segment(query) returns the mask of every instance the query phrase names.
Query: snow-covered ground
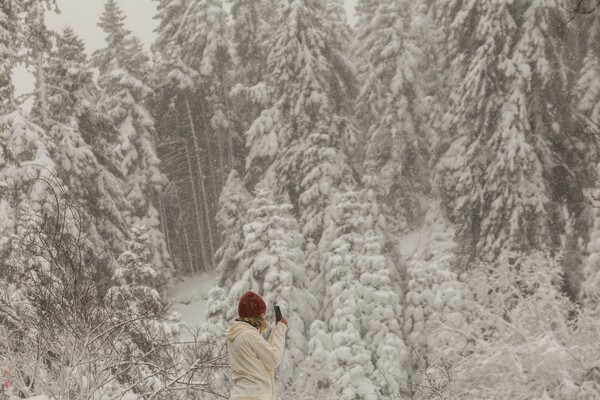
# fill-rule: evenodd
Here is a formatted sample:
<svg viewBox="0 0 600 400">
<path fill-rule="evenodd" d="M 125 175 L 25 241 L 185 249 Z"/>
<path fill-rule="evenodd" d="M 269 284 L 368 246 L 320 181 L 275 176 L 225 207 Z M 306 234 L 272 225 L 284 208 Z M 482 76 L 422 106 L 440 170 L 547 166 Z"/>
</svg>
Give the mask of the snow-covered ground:
<svg viewBox="0 0 600 400">
<path fill-rule="evenodd" d="M 398 238 L 396 245 L 396 253 L 400 258 L 401 263 L 406 264 L 417 259 L 431 261 L 447 254 L 450 254 L 452 249 L 455 245 L 454 240 L 454 228 L 450 222 L 444 217 L 439 204 L 430 200 L 424 207 L 428 210 L 421 226 Z"/>
<path fill-rule="evenodd" d="M 208 292 L 215 285 L 215 272 L 204 273 L 181 279 L 175 282 L 168 294 L 168 300 L 172 303 L 174 311 L 178 312 L 181 316 L 183 321 L 192 329 L 199 327 L 205 320 L 205 315 L 207 296 Z"/>
</svg>

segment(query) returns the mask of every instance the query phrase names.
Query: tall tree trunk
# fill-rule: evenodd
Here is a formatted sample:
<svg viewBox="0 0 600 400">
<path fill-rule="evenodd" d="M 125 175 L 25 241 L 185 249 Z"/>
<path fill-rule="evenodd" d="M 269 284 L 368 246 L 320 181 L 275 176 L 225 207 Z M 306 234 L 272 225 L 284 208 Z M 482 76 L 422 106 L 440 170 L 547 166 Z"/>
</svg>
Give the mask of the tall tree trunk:
<svg viewBox="0 0 600 400">
<path fill-rule="evenodd" d="M 40 51 L 37 57 L 37 69 L 38 89 L 38 93 L 40 105 L 40 111 L 42 119 L 42 123 L 45 128 L 49 127 L 48 109 L 47 100 L 47 96 L 45 80 L 43 62 L 43 53 Z"/>
<path fill-rule="evenodd" d="M 167 222 L 167 217 L 166 208 L 164 200 L 164 194 L 160 192 L 159 197 L 159 207 L 161 226 L 162 231 L 165 238 L 166 243 L 169 254 L 173 255 L 172 243 Z"/>
<path fill-rule="evenodd" d="M 187 93 L 185 97 L 186 108 L 189 121 L 189 125 L 191 132 L 197 165 L 200 178 L 201 193 L 204 206 L 204 210 L 206 225 L 208 232 L 208 241 L 210 252 L 210 263 L 206 265 L 212 269 L 212 258 L 214 255 L 214 247 L 212 230 L 209 204 L 207 199 L 206 188 L 204 182 L 204 175 L 202 165 L 200 158 L 201 150 L 199 145 L 195 127 L 189 104 Z"/>
<path fill-rule="evenodd" d="M 196 267 L 196 263 L 192 253 L 189 238 L 187 232 L 187 228 L 185 223 L 181 217 L 182 213 L 181 201 L 178 192 L 176 198 L 177 202 L 177 206 L 180 211 L 179 220 L 183 233 L 185 243 L 186 251 L 188 256 L 189 264 L 188 262 L 190 272 L 193 273 L 200 269 Z"/>
<path fill-rule="evenodd" d="M 205 247 L 207 241 L 204 235 L 204 230 L 203 226 L 207 221 L 203 221 L 201 208 L 199 202 L 199 198 L 204 196 L 197 191 L 196 178 L 191 164 L 196 161 L 192 156 L 189 150 L 190 146 L 186 145 L 186 155 L 190 180 L 192 188 L 192 200 L 193 200 L 197 223 L 198 234 L 200 243 L 200 251 L 204 268 L 205 270 L 211 266 L 210 260 L 207 253 L 208 251 Z"/>
<path fill-rule="evenodd" d="M 221 187 L 223 187 L 226 180 L 231 170 L 234 166 L 233 157 L 233 145 L 232 128 L 230 125 L 227 131 L 227 169 L 223 171 L 224 173 L 223 181 Z M 232 107 L 230 98 L 225 92 L 224 67 L 220 69 L 221 89 L 221 95 L 225 109 L 225 114 L 230 124 L 232 123 L 229 121 L 230 113 Z"/>
<path fill-rule="evenodd" d="M 218 133 L 218 138 L 219 160 L 219 168 L 220 168 L 218 176 L 219 180 L 219 187 L 221 188 L 223 187 L 225 182 L 224 180 L 225 170 L 226 170 L 225 159 L 223 140 L 222 136 L 224 132 L 220 130 Z"/>
<path fill-rule="evenodd" d="M 200 107 L 202 116 L 204 136 L 206 144 L 206 149 L 207 159 L 209 171 L 209 175 L 213 179 L 210 179 L 213 202 L 211 203 L 216 205 L 218 203 L 219 195 L 219 183 L 220 179 L 216 170 L 214 163 L 212 158 L 215 153 L 212 146 L 210 136 L 210 123 L 205 107 L 204 103 L 204 99 L 200 99 Z M 212 210 L 214 215 L 216 212 L 216 207 Z"/>
<path fill-rule="evenodd" d="M 198 190 L 196 183 L 195 175 L 192 167 L 194 160 L 193 160 L 189 150 L 190 146 L 189 144 L 190 136 L 195 135 L 192 128 L 189 133 L 184 129 L 182 129 L 185 140 L 184 146 L 185 148 L 186 162 L 188 169 L 188 173 L 191 185 L 192 193 L 192 201 L 194 205 L 194 214 L 201 244 L 200 250 L 202 262 L 204 269 L 208 268 L 211 264 L 207 258 L 206 252 L 204 248 L 203 226 L 202 215 L 200 208 L 199 199 L 201 195 Z M 185 126 L 181 125 L 178 118 L 177 126 L 181 128 Z M 180 206 L 180 214 L 184 213 L 183 210 Z M 186 111 L 189 117 L 189 108 Z M 187 231 L 183 232 L 187 235 Z M 179 193 L 178 195 L 178 201 L 179 199 Z M 187 96 L 186 101 L 187 103 Z M 189 248 L 189 241 L 188 246 Z"/>
</svg>

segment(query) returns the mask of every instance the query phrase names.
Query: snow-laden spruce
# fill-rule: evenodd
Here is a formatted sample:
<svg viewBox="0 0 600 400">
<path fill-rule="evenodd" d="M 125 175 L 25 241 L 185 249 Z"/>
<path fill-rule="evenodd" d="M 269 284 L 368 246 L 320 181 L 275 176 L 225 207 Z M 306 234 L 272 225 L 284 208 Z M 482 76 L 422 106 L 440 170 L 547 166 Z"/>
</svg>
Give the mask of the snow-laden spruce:
<svg viewBox="0 0 600 400">
<path fill-rule="evenodd" d="M 125 197 L 120 179 L 116 176 L 117 166 L 114 162 L 116 158 L 108 142 L 113 138 L 114 128 L 111 122 L 107 128 L 102 123 L 108 121 L 108 116 L 102 115 L 95 105 L 98 90 L 92 79 L 92 70 L 88 65 L 82 41 L 68 27 L 61 36 L 57 36 L 56 46 L 49 55 L 47 61 L 45 78 L 47 98 L 45 102 L 50 121 L 49 135 L 55 146 L 52 156 L 56 163 L 55 173 L 68 188 L 70 195 L 76 197 L 81 205 L 82 216 L 85 220 L 85 228 L 88 244 L 101 252 L 105 258 L 113 263 L 124 249 L 123 242 L 128 228 L 123 216 L 131 207 Z M 42 115 L 37 101 L 32 111 L 33 116 Z"/>
<path fill-rule="evenodd" d="M 300 224 L 305 238 L 311 238 L 318 242 L 323 230 L 323 211 L 329 204 L 333 193 L 353 180 L 347 157 L 350 149 L 354 143 L 355 130 L 351 121 L 344 116 L 352 93 L 350 85 L 352 78 L 350 65 L 337 44 L 341 43 L 326 26 L 324 4 L 314 0 L 295 0 L 281 6 L 277 26 L 268 43 L 269 52 L 266 79 L 266 97 L 271 99 L 270 105 L 252 125 L 246 135 L 249 154 L 246 163 L 248 169 L 262 177 L 266 170 L 274 171 L 278 189 L 288 196 L 300 215 Z"/>
<path fill-rule="evenodd" d="M 291 213 L 292 206 L 277 200 L 268 188 L 260 188 L 255 197 L 249 204 L 246 223 L 243 228 L 244 236 L 244 245 L 239 255 L 239 268 L 242 273 L 241 278 L 229 288 L 228 301 L 230 307 L 226 318 L 231 319 L 237 315 L 237 303 L 242 294 L 249 290 L 262 294 L 268 307 L 267 312 L 267 319 L 272 322 L 274 318 L 272 306 L 276 304 L 280 305 L 282 312 L 294 328 L 288 332 L 289 347 L 286 351 L 282 365 L 278 369 L 280 378 L 278 382 L 281 393 L 287 392 L 294 382 L 300 362 L 306 358 L 307 352 L 306 328 L 315 318 L 317 303 L 313 295 L 306 288 L 305 271 L 305 259 L 302 249 L 304 240 L 299 232 L 298 224 Z"/>
<path fill-rule="evenodd" d="M 410 347 L 413 372 L 411 376 L 416 380 L 424 378 L 422 374 L 424 369 L 441 364 L 449 357 L 457 355 L 466 344 L 466 340 L 460 332 L 466 322 L 465 303 L 465 287 L 455 270 L 456 258 L 452 253 L 454 246 L 454 229 L 447 219 L 443 217 L 439 204 L 431 203 L 420 233 L 421 239 L 415 252 L 408 261 L 406 298 L 404 305 L 404 330 L 407 343 Z"/>
<path fill-rule="evenodd" d="M 600 199 L 600 194 L 598 189 L 600 186 L 596 186 L 596 189 L 592 193 L 593 198 L 592 203 L 595 207 L 591 212 L 592 224 L 590 231 L 590 237 L 587 246 L 588 255 L 584 262 L 583 271 L 583 275 L 584 279 L 581 288 L 580 296 L 583 301 L 585 308 L 594 315 L 600 314 L 600 210 L 597 205 Z"/>
<path fill-rule="evenodd" d="M 420 108 L 423 103 L 423 94 L 420 87 L 419 60 L 421 56 L 412 37 L 410 21 L 406 14 L 410 11 L 407 4 L 395 1 L 382 1 L 377 8 L 361 3 L 357 36 L 355 56 L 359 61 L 359 79 L 362 84 L 355 106 L 357 116 L 367 135 L 365 169 L 371 179 L 384 213 L 388 216 L 389 228 L 393 231 L 408 229 L 421 214 L 420 196 L 427 191 L 428 183 L 427 149 Z"/>
<path fill-rule="evenodd" d="M 118 162 L 119 171 L 125 179 L 124 191 L 126 198 L 133 208 L 126 216 L 128 223 L 145 225 L 152 240 L 153 258 L 156 267 L 162 269 L 161 273 L 169 273 L 171 264 L 164 236 L 160 229 L 159 213 L 156 207 L 159 193 L 166 183 L 166 177 L 159 168 L 160 161 L 156 154 L 154 121 L 147 108 L 146 101 L 152 90 L 145 82 L 149 73 L 148 57 L 144 53 L 140 41 L 125 28 L 123 13 L 114 0 L 107 0 L 99 24 L 106 36 L 106 47 L 96 51 L 93 56 L 93 65 L 99 69 L 98 83 L 103 91 L 99 101 L 102 108 L 112 119 L 119 133 L 114 146 Z"/>
<path fill-rule="evenodd" d="M 9 106 L 12 100 L 14 89 L 11 77 L 11 71 L 15 61 L 16 51 L 15 40 L 17 37 L 17 24 L 18 20 L 15 16 L 15 5 L 12 0 L 7 0 L 0 3 L 0 94 L 0 114 L 4 114 L 9 111 Z"/>
<path fill-rule="evenodd" d="M 374 228 L 377 218 L 373 211 L 372 198 L 362 197 L 359 192 L 348 191 L 335 198 L 334 204 L 326 211 L 329 217 L 321 243 L 322 277 L 326 282 L 325 287 L 324 306 L 318 320 L 311 325 L 309 346 L 311 354 L 301 367 L 308 380 L 300 379 L 298 386 L 304 388 L 304 394 L 308 396 L 350 398 L 355 394 L 362 399 L 370 399 L 380 395 L 391 395 L 395 388 L 389 384 L 397 378 L 402 379 L 407 371 L 408 351 L 404 342 L 399 316 L 401 315 L 399 289 L 392 281 L 393 274 L 392 266 L 382 251 L 382 239 Z"/>
</svg>

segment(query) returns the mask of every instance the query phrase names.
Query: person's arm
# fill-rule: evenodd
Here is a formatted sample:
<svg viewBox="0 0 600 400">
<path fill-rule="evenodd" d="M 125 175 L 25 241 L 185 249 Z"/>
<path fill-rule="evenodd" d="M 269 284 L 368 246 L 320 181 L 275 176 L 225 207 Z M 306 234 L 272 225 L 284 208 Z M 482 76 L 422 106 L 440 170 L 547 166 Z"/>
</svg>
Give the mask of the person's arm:
<svg viewBox="0 0 600 400">
<path fill-rule="evenodd" d="M 281 362 L 285 344 L 285 334 L 287 330 L 287 326 L 281 322 L 276 324 L 271 333 L 268 342 L 266 341 L 260 336 L 250 342 L 252 347 L 257 356 L 266 367 L 270 369 L 275 369 Z"/>
</svg>

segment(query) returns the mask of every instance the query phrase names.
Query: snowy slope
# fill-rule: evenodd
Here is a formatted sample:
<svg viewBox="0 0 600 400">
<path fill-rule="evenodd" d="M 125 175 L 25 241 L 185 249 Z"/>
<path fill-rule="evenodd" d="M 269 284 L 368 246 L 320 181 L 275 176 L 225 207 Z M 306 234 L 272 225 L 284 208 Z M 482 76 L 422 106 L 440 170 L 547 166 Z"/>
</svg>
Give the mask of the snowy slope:
<svg viewBox="0 0 600 400">
<path fill-rule="evenodd" d="M 432 261 L 451 253 L 455 245 L 454 238 L 455 233 L 453 225 L 444 217 L 440 205 L 437 201 L 430 201 L 424 204 L 424 208 L 428 210 L 424 218 L 423 224 L 417 229 L 413 230 L 398 238 L 395 248 L 395 252 L 399 257 L 402 264 L 406 264 L 420 260 L 423 261 Z"/>
<path fill-rule="evenodd" d="M 205 320 L 206 301 L 208 292 L 215 284 L 215 272 L 204 273 L 189 277 L 181 278 L 174 284 L 168 295 L 168 300 L 173 304 L 173 310 L 179 313 L 184 321 L 190 329 L 198 328 Z"/>
</svg>

